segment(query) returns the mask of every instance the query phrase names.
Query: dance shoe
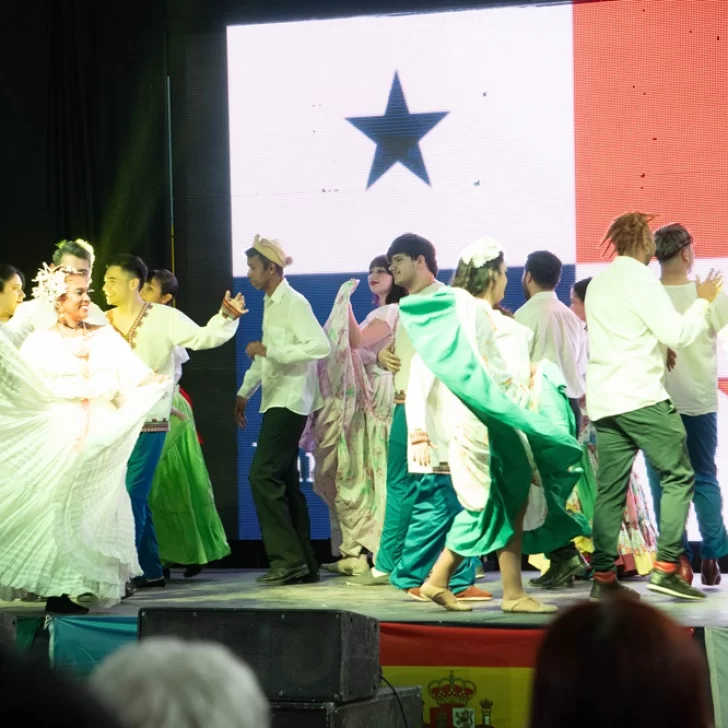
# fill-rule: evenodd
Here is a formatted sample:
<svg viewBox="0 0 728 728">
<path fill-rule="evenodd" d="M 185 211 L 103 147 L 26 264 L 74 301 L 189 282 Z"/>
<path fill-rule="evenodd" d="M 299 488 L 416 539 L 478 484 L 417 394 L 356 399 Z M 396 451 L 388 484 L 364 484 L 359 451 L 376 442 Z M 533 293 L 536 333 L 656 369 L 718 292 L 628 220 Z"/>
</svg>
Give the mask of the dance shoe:
<svg viewBox="0 0 728 728">
<path fill-rule="evenodd" d="M 692 600 L 701 600 L 706 598 L 706 594 L 687 583 L 679 574 L 677 570 L 668 572 L 661 569 L 658 562 L 655 567 L 650 578 L 647 588 L 652 591 L 681 599 Z"/>
<path fill-rule="evenodd" d="M 688 585 L 692 584 L 694 575 L 690 560 L 684 553 L 678 560 L 678 574 Z"/>
<path fill-rule="evenodd" d="M 183 576 L 188 579 L 193 578 L 200 574 L 203 570 L 204 566 L 198 564 L 196 565 L 189 565 L 185 570 Z"/>
<path fill-rule="evenodd" d="M 423 599 L 434 602 L 449 611 L 458 612 L 471 612 L 473 607 L 461 601 L 451 592 L 445 588 L 437 587 L 424 583 L 420 589 L 420 594 Z"/>
<path fill-rule="evenodd" d="M 557 612 L 558 608 L 554 605 L 544 604 L 529 596 L 525 596 L 515 600 L 507 600 L 503 599 L 501 603 L 501 610 L 506 613 L 533 614 L 548 614 Z"/>
<path fill-rule="evenodd" d="M 484 590 L 471 586 L 454 594 L 455 598 L 461 601 L 488 601 L 492 600 L 492 594 Z M 407 595 L 418 601 L 429 601 L 422 593 L 421 587 L 407 589 Z"/>
<path fill-rule="evenodd" d="M 390 583 L 388 574 L 384 574 L 380 576 L 374 576 L 371 570 L 368 570 L 367 572 L 361 575 L 352 577 L 346 581 L 347 585 L 362 587 L 369 587 L 388 586 Z"/>
<path fill-rule="evenodd" d="M 166 581 L 164 577 L 161 577 L 157 579 L 148 579 L 142 576 L 132 579 L 132 584 L 135 589 L 162 588 L 166 586 Z"/>
<path fill-rule="evenodd" d="M 45 611 L 48 613 L 63 614 L 87 614 L 89 609 L 73 602 L 67 595 L 65 595 L 58 597 L 49 597 L 46 601 Z"/>
<path fill-rule="evenodd" d="M 701 580 L 703 585 L 710 586 L 718 586 L 721 582 L 721 572 L 717 559 L 703 559 L 701 565 Z"/>
<path fill-rule="evenodd" d="M 545 589 L 558 589 L 573 586 L 574 578 L 585 573 L 589 566 L 581 555 L 577 553 L 564 560 L 552 561 L 549 568 L 542 576 L 528 581 L 533 586 Z"/>
<path fill-rule="evenodd" d="M 625 598 L 639 600 L 640 596 L 637 592 L 623 585 L 617 578 L 615 572 L 595 572 L 589 597 L 590 601 L 599 601 L 614 598 Z"/>
<path fill-rule="evenodd" d="M 256 578 L 256 582 L 262 586 L 277 586 L 299 582 L 303 578 L 310 574 L 309 567 L 304 564 L 300 566 L 289 568 L 278 568 L 269 570 L 267 573 Z"/>
<path fill-rule="evenodd" d="M 327 572 L 339 575 L 352 576 L 361 576 L 369 572 L 369 567 L 367 561 L 359 558 L 349 557 L 332 563 L 322 564 L 322 568 Z"/>
</svg>

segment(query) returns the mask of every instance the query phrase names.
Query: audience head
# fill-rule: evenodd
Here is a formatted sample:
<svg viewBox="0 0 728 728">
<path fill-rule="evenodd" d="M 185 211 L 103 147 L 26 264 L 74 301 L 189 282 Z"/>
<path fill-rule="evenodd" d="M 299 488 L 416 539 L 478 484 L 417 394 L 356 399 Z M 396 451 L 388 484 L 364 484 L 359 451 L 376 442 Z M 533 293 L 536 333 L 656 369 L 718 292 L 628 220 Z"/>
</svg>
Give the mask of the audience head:
<svg viewBox="0 0 728 728">
<path fill-rule="evenodd" d="M 176 277 L 171 271 L 164 269 L 153 269 L 148 272 L 147 277 L 141 292 L 141 297 L 145 302 L 169 305 L 174 301 L 178 292 L 179 285 Z"/>
<path fill-rule="evenodd" d="M 558 257 L 549 251 L 542 250 L 533 252 L 528 255 L 524 268 L 522 279 L 523 292 L 527 300 L 537 293 L 555 290 L 561 278 L 562 270 L 562 262 Z"/>
<path fill-rule="evenodd" d="M 635 211 L 622 214 L 613 220 L 599 247 L 607 249 L 611 246 L 613 252 L 620 256 L 632 257 L 647 265 L 655 253 L 655 242 L 649 224 L 656 216 Z"/>
<path fill-rule="evenodd" d="M 681 272 L 690 273 L 693 267 L 695 259 L 695 254 L 692 235 L 684 226 L 678 223 L 672 223 L 659 228 L 654 232 L 655 256 L 663 269 L 674 268 Z"/>
<path fill-rule="evenodd" d="M 110 656 L 95 670 L 90 679 L 91 687 L 124 721 L 127 728 L 266 728 L 270 725 L 270 713 L 267 701 L 252 670 L 221 644 L 206 642 L 187 642 L 174 638 L 149 638 L 122 648 Z"/>
<path fill-rule="evenodd" d="M 387 252 L 387 259 L 395 284 L 400 286 L 410 293 L 421 287 L 425 287 L 431 283 L 438 272 L 438 267 L 435 247 L 430 241 L 419 235 L 411 233 L 406 233 L 396 238 L 391 244 Z"/>
<path fill-rule="evenodd" d="M 532 694 L 530 728 L 583 728 L 613 728 L 620 725 L 659 728 L 668 725 L 712 728 L 713 721 L 705 659 L 687 630 L 656 609 L 637 600 L 618 598 L 599 602 L 584 602 L 563 613 L 550 627 L 539 651 Z"/>
<path fill-rule="evenodd" d="M 94 248 L 90 243 L 81 239 L 74 240 L 62 240 L 57 245 L 52 258 L 52 262 L 54 266 L 76 270 L 88 280 L 90 280 L 95 259 Z"/>
<path fill-rule="evenodd" d="M 493 306 L 497 306 L 504 297 L 507 284 L 507 270 L 503 250 L 496 240 L 485 236 L 470 245 L 460 254 L 456 270 L 451 283 L 453 287 L 463 288 L 476 298 L 482 298 L 488 300 Z"/>
<path fill-rule="evenodd" d="M 25 297 L 24 289 L 25 281 L 24 277 L 21 271 L 11 265 L 5 264 L 0 264 L 0 322 L 9 320 L 13 316 L 18 305 L 22 302 Z"/>
<path fill-rule="evenodd" d="M 143 261 L 137 256 L 126 254 L 118 254 L 111 257 L 107 265 L 103 288 L 108 304 L 112 306 L 119 306 L 123 305 L 133 298 L 139 295 L 142 287 L 147 280 L 148 270 Z"/>
<path fill-rule="evenodd" d="M 0 648 L 0 702 L 7 723 L 56 728 L 121 728 L 121 723 L 107 707 L 79 681 L 56 669 L 52 670 L 37 659 L 15 653 L 7 648 Z"/>
<path fill-rule="evenodd" d="M 593 278 L 589 277 L 576 282 L 572 288 L 571 295 L 571 310 L 576 314 L 578 318 L 586 323 L 585 304 L 586 295 L 588 286 L 592 279 Z"/>
<path fill-rule="evenodd" d="M 400 299 L 407 295 L 406 291 L 400 286 L 394 284 L 393 276 L 389 269 L 389 266 L 386 255 L 379 255 L 372 260 L 369 266 L 369 272 L 368 281 L 370 290 L 374 297 L 374 301 L 377 305 L 398 303 Z"/>
</svg>

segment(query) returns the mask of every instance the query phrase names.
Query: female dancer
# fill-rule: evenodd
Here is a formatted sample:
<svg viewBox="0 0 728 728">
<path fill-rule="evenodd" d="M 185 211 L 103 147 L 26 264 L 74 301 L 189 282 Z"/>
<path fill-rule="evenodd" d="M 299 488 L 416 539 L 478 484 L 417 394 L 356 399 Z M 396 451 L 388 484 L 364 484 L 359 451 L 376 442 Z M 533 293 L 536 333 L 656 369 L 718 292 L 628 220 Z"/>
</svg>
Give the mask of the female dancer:
<svg viewBox="0 0 728 728">
<path fill-rule="evenodd" d="M 455 519 L 446 547 L 420 593 L 449 610 L 464 611 L 471 607 L 457 600 L 446 586 L 462 559 L 497 551 L 504 589 L 502 609 L 507 612 L 545 613 L 556 610 L 526 595 L 521 582 L 521 552 L 539 552 L 543 543 L 558 543 L 566 532 L 576 537 L 585 527 L 566 513 L 563 506 L 580 472 L 572 467 L 581 459 L 581 450 L 569 430 L 572 420 L 564 384 L 554 366 L 543 362 L 532 371 L 529 360 L 528 335 L 517 322 L 492 309 L 503 297 L 506 284 L 504 256 L 498 244 L 490 238 L 471 245 L 461 256 L 452 288 L 415 301 L 407 298 L 403 303 L 401 317 L 418 354 L 413 360 L 408 391 L 407 413 L 410 430 L 410 459 L 417 465 L 427 467 L 434 457 L 450 468 L 453 486 L 464 509 Z"/>
<path fill-rule="evenodd" d="M 54 306 L 58 316 L 53 328 L 33 331 L 18 351 L 0 329 L 0 438 L 3 444 L 3 466 L 0 470 L 0 598 L 11 599 L 34 593 L 48 597 L 46 611 L 77 613 L 88 611 L 71 600 L 82 595 L 92 595 L 101 606 L 112 606 L 124 596 L 126 582 L 140 571 L 135 545 L 133 516 L 124 480 L 126 465 L 147 413 L 165 393 L 167 383 L 150 372 L 111 327 L 96 327 L 86 323 L 90 303 L 87 278 L 70 269 L 46 269 L 39 272 L 33 294 Z"/>
<path fill-rule="evenodd" d="M 11 319 L 14 314 L 17 307 L 25 298 L 24 289 L 25 281 L 22 273 L 17 269 L 12 266 L 3 263 L 0 267 L 0 323 L 5 323 Z"/>
<path fill-rule="evenodd" d="M 176 348 L 175 353 L 175 381 L 177 385 L 173 397 L 169 431 L 166 435 L 162 455 L 155 471 L 149 501 L 158 541 L 160 558 L 165 565 L 179 564 L 187 566 L 183 575 L 189 579 L 200 573 L 204 565 L 227 556 L 230 552 L 223 526 L 216 508 L 212 485 L 196 430 L 193 412 L 189 398 L 179 385 L 183 364 L 190 360 L 185 348 Z M 150 270 L 141 294 L 145 302 L 171 306 L 178 292 L 177 278 L 168 270 Z M 164 574 L 167 579 L 169 572 L 165 566 Z"/>
<path fill-rule="evenodd" d="M 376 257 L 370 264 L 368 282 L 376 306 L 360 325 L 356 322 L 351 305 L 351 296 L 358 285 L 358 281 L 348 281 L 342 285 L 325 328 L 332 345 L 330 356 L 319 363 L 320 385 L 326 401 L 324 408 L 313 414 L 303 441 L 304 448 L 314 453 L 315 464 L 314 490 L 329 505 L 332 516 L 332 535 L 338 523 L 341 535 L 339 549 L 343 559 L 321 567 L 330 572 L 343 575 L 358 575 L 367 572 L 366 552 L 375 553 L 378 547 L 385 507 L 387 459 L 387 446 L 393 406 L 392 374 L 378 366 L 377 353 L 392 342 L 398 317 L 398 303 L 406 292 L 394 284 L 385 255 Z"/>
<path fill-rule="evenodd" d="M 637 475 L 633 470 L 630 478 L 627 496 L 627 504 L 619 537 L 617 566 L 624 575 L 647 575 L 652 571 L 657 552 L 657 540 L 656 529 L 651 521 L 643 491 Z M 592 472 L 596 475 L 598 468 L 596 440 L 596 431 L 588 418 L 585 396 L 580 403 L 582 418 L 579 440 L 587 452 Z M 586 319 L 584 303 L 591 278 L 586 278 L 574 284 L 571 294 L 571 310 L 586 324 Z M 567 504 L 567 508 L 578 513 L 582 511 L 591 523 L 593 517 L 593 497 L 588 503 L 585 498 L 580 499 L 575 490 Z M 590 544 L 588 551 L 592 551 L 594 547 Z"/>
</svg>

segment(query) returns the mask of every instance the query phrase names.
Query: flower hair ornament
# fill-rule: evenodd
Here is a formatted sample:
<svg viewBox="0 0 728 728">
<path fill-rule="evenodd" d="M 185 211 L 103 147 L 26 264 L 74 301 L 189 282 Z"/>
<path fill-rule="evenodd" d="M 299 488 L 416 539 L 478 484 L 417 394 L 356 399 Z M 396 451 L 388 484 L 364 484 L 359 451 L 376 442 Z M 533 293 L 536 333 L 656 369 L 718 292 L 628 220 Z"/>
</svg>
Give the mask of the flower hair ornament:
<svg viewBox="0 0 728 728">
<path fill-rule="evenodd" d="M 484 266 L 489 262 L 496 259 L 503 254 L 503 250 L 499 243 L 492 237 L 486 236 L 477 240 L 466 247 L 462 252 L 460 256 L 460 260 L 476 268 L 480 268 Z"/>
<path fill-rule="evenodd" d="M 65 267 L 63 268 L 53 268 L 44 263 L 33 282 L 39 284 L 32 289 L 33 297 L 44 301 L 54 306 L 60 298 L 68 292 L 67 276 L 76 273 L 75 269 Z"/>
</svg>

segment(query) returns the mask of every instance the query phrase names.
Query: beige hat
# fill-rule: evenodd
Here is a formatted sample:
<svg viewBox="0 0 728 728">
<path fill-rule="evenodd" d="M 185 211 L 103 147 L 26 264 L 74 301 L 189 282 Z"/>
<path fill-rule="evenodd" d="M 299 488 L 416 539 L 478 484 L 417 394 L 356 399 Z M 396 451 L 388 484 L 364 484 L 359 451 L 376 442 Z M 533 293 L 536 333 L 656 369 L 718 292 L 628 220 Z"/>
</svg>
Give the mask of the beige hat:
<svg viewBox="0 0 728 728">
<path fill-rule="evenodd" d="M 267 259 L 284 269 L 293 263 L 293 259 L 289 256 L 287 256 L 281 245 L 277 240 L 264 238 L 257 234 L 254 239 L 252 247 Z"/>
</svg>

